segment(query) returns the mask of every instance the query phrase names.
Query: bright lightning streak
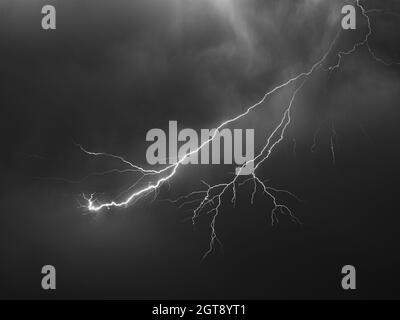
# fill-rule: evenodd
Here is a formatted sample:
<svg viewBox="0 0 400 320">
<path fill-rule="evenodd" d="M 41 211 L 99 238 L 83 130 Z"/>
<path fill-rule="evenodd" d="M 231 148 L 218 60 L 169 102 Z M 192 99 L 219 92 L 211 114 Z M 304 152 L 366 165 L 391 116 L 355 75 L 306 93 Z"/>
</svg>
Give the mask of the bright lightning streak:
<svg viewBox="0 0 400 320">
<path fill-rule="evenodd" d="M 225 121 L 218 126 L 211 137 L 194 150 L 186 154 L 177 162 L 160 170 L 146 170 L 133 164 L 121 157 L 105 153 L 98 153 L 90 152 L 81 147 L 82 151 L 90 155 L 99 156 L 109 156 L 118 159 L 144 174 L 160 174 L 171 171 L 169 174 L 161 178 L 155 183 L 148 186 L 130 195 L 125 201 L 119 202 L 112 201 L 108 203 L 104 203 L 96 206 L 93 200 L 89 199 L 88 202 L 88 209 L 91 211 L 98 211 L 104 208 L 127 206 L 131 201 L 147 192 L 155 190 L 165 182 L 171 179 L 176 174 L 177 170 L 184 162 L 188 158 L 194 154 L 196 154 L 207 145 L 214 140 L 220 130 L 224 127 L 248 115 L 251 111 L 259 106 L 267 100 L 267 98 L 279 90 L 290 85 L 303 77 L 309 77 L 326 59 L 338 37 L 339 32 L 331 44 L 328 51 L 324 55 L 321 60 L 314 64 L 309 71 L 303 72 L 283 83 L 277 86 L 265 94 L 260 101 L 251 106 L 244 112 L 231 119 Z M 268 145 L 271 138 L 281 126 L 282 122 L 274 131 L 268 140 Z M 271 150 L 283 139 L 283 133 L 278 142 L 275 142 Z M 285 116 L 291 118 L 286 111 Z M 294 98 L 298 91 L 297 89 L 294 96 Z M 257 160 L 256 158 L 251 161 Z M 262 155 L 260 154 L 257 158 Z"/>
<path fill-rule="evenodd" d="M 335 165 L 336 163 L 335 143 L 335 142 L 337 134 L 334 122 L 332 120 L 332 132 L 330 140 L 331 149 L 332 157 L 332 164 Z"/>
<path fill-rule="evenodd" d="M 271 214 L 271 223 L 275 224 L 278 220 L 278 214 L 286 214 L 293 221 L 300 224 L 300 222 L 287 205 L 280 202 L 277 195 L 283 192 L 299 199 L 289 191 L 272 188 L 256 176 L 257 169 L 267 160 L 278 145 L 284 140 L 287 129 L 292 124 L 292 109 L 296 98 L 306 83 L 312 76 L 326 61 L 339 37 L 340 32 L 338 32 L 321 58 L 306 71 L 300 73 L 270 90 L 256 103 L 250 106 L 242 113 L 221 123 L 216 129 L 213 135 L 196 149 L 188 153 L 175 163 L 160 170 L 148 170 L 133 164 L 122 157 L 110 154 L 90 152 L 78 145 L 83 152 L 89 155 L 110 157 L 118 160 L 130 167 L 127 171 L 138 172 L 143 176 L 126 191 L 135 188 L 144 176 L 160 176 L 156 181 L 132 193 L 123 201 L 114 201 L 102 203 L 95 199 L 93 194 L 89 197 L 83 196 L 87 203 L 86 208 L 90 211 L 97 212 L 106 208 L 127 206 L 154 192 L 156 198 L 158 189 L 163 183 L 169 183 L 186 159 L 193 155 L 198 153 L 206 146 L 215 139 L 220 130 L 230 124 L 249 115 L 252 111 L 261 105 L 272 95 L 281 89 L 296 85 L 288 104 L 284 111 L 280 121 L 268 137 L 264 146 L 256 156 L 241 166 L 239 173 L 252 161 L 254 165 L 254 171 L 251 177 L 237 186 L 238 174 L 228 182 L 214 185 L 201 181 L 207 189 L 192 192 L 175 200 L 166 200 L 177 205 L 181 208 L 188 205 L 199 204 L 193 210 L 192 220 L 194 224 L 202 211 L 209 210 L 205 213 L 212 215 L 210 244 L 208 251 L 204 254 L 204 258 L 212 252 L 216 243 L 222 244 L 216 235 L 216 221 L 219 215 L 224 196 L 230 189 L 232 193 L 231 203 L 236 204 L 237 188 L 248 182 L 253 182 L 253 190 L 251 196 L 252 205 L 259 186 L 263 195 L 272 200 L 273 206 Z M 336 64 L 322 69 L 331 72 L 340 68 L 343 58 L 357 51 L 360 47 L 365 46 L 374 60 L 387 66 L 391 66 L 400 63 L 396 62 L 387 62 L 377 56 L 371 47 L 369 41 L 373 31 L 372 25 L 368 13 L 376 12 L 381 13 L 389 13 L 385 10 L 376 9 L 366 10 L 359 0 L 354 1 L 367 23 L 367 31 L 362 40 L 355 43 L 349 51 L 340 51 L 336 54 L 338 58 Z M 336 130 L 332 122 L 331 150 L 334 165 L 336 160 L 334 141 L 336 136 Z M 314 136 L 314 143 L 310 150 L 314 151 L 318 132 Z M 108 172 L 93 174 L 107 174 Z"/>
</svg>

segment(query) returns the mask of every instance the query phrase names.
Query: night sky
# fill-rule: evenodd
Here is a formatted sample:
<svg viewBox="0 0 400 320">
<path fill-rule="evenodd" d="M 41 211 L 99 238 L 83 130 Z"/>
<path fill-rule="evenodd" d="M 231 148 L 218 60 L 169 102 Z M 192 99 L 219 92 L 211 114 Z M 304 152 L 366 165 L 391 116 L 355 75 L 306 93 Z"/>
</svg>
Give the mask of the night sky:
<svg viewBox="0 0 400 320">
<path fill-rule="evenodd" d="M 116 154 L 146 168 L 147 131 L 154 128 L 168 129 L 168 121 L 177 120 L 179 128 L 210 129 L 244 111 L 274 87 L 307 70 L 324 55 L 341 26 L 341 7 L 354 1 L 328 0 L 57 0 L 0 0 L 0 32 L 1 180 L 3 185 L 0 195 L 0 298 L 215 299 L 400 298 L 400 213 L 399 209 L 400 113 L 400 65 L 387 66 L 374 60 L 365 46 L 343 59 L 341 67 L 330 73 L 319 69 L 306 83 L 294 103 L 291 123 L 282 142 L 257 173 L 273 187 L 291 191 L 301 198 L 300 202 L 285 194 L 279 196 L 303 224 L 299 226 L 282 214 L 277 225 L 271 226 L 272 202 L 258 193 L 251 205 L 252 185 L 242 186 L 235 207 L 231 204 L 231 193 L 226 196 L 217 220 L 217 233 L 222 243 L 205 259 L 201 259 L 209 247 L 211 215 L 203 214 L 192 226 L 191 213 L 161 199 L 177 197 L 202 188 L 201 179 L 214 184 L 228 180 L 234 166 L 185 166 L 179 170 L 168 188 L 163 186 L 156 201 L 151 195 L 131 206 L 91 213 L 80 206 L 85 203 L 82 194 L 96 193 L 101 200 L 110 201 L 137 180 L 137 174 L 114 174 L 84 178 L 90 173 L 125 167 L 115 159 L 89 156 L 76 147 L 77 142 L 90 151 Z M 373 30 L 369 43 L 376 56 L 386 61 L 400 61 L 400 1 L 366 1 L 361 1 L 365 8 L 387 9 L 387 13 L 369 12 Z M 295 87 L 291 85 L 275 93 L 254 112 L 229 128 L 255 129 L 257 150 L 279 122 Z M 367 34 L 366 19 L 357 11 L 357 30 L 343 31 L 324 64 L 325 68 L 337 63 L 337 52 L 349 50 Z M 47 264 L 55 265 L 57 272 L 57 290 L 44 292 L 41 287 L 41 267 Z M 350 264 L 357 269 L 357 291 L 344 291 L 341 287 L 341 267 Z M 41 7 L 48 3 L 57 9 L 57 30 L 41 29 Z M 332 136 L 334 140 L 334 159 L 331 147 Z"/>
</svg>

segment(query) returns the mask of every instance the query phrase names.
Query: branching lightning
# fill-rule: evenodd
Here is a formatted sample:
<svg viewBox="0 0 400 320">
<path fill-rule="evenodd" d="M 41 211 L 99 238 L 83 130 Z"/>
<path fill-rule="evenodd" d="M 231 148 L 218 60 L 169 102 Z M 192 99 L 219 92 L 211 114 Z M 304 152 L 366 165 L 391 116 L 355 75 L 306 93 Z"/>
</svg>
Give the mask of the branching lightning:
<svg viewBox="0 0 400 320">
<path fill-rule="evenodd" d="M 90 175 L 102 175 L 112 173 L 120 173 L 135 172 L 141 176 L 122 194 L 128 194 L 123 201 L 100 202 L 93 193 L 89 196 L 83 196 L 86 202 L 85 208 L 92 212 L 96 212 L 114 207 L 123 207 L 134 204 L 139 200 L 149 195 L 154 194 L 153 200 L 158 196 L 159 188 L 165 183 L 169 184 L 187 158 L 198 153 L 206 146 L 215 139 L 221 129 L 247 116 L 254 110 L 259 107 L 270 97 L 275 93 L 284 88 L 293 88 L 288 104 L 284 107 L 281 119 L 272 131 L 266 138 L 266 142 L 256 156 L 242 165 L 239 169 L 240 173 L 251 161 L 254 165 L 254 172 L 244 180 L 240 175 L 236 175 L 227 181 L 212 185 L 202 180 L 203 189 L 189 193 L 174 200 L 164 200 L 183 208 L 191 207 L 192 214 L 191 218 L 194 225 L 201 214 L 211 215 L 211 233 L 209 247 L 203 257 L 207 257 L 214 249 L 216 244 L 222 244 L 216 233 L 216 223 L 227 195 L 231 195 L 230 199 L 232 204 L 236 204 L 238 191 L 244 184 L 252 184 L 251 204 L 253 204 L 257 194 L 261 194 L 272 202 L 272 210 L 269 218 L 272 225 L 278 223 L 280 215 L 287 215 L 294 223 L 301 224 L 299 220 L 288 206 L 280 200 L 280 195 L 285 194 L 301 201 L 297 196 L 286 190 L 274 188 L 257 176 L 257 169 L 270 158 L 277 146 L 285 139 L 287 130 L 293 121 L 292 114 L 296 99 L 304 87 L 317 71 L 327 72 L 331 73 L 340 68 L 344 58 L 354 53 L 364 45 L 374 60 L 387 66 L 392 66 L 400 63 L 392 61 L 386 61 L 376 55 L 369 42 L 373 32 L 372 24 L 369 15 L 370 13 L 397 14 L 381 9 L 366 10 L 360 0 L 356 0 L 355 3 L 366 22 L 367 30 L 362 40 L 354 43 L 350 50 L 336 52 L 337 58 L 336 64 L 325 66 L 329 57 L 338 41 L 341 31 L 337 32 L 322 57 L 307 70 L 300 73 L 266 92 L 259 101 L 249 107 L 242 113 L 220 123 L 213 135 L 196 149 L 188 153 L 172 165 L 168 165 L 159 170 L 149 170 L 136 165 L 119 156 L 106 153 L 91 152 L 79 145 L 78 146 L 85 154 L 97 157 L 109 157 L 119 161 L 129 168 L 122 170 L 113 169 L 105 172 L 94 173 Z M 331 149 L 333 165 L 336 161 L 335 147 L 336 129 L 332 121 Z M 154 181 L 145 186 L 136 189 L 146 176 Z M 311 151 L 315 150 L 320 126 L 314 136 L 314 141 Z M 294 140 L 294 151 L 296 147 L 296 140 Z"/>
</svg>

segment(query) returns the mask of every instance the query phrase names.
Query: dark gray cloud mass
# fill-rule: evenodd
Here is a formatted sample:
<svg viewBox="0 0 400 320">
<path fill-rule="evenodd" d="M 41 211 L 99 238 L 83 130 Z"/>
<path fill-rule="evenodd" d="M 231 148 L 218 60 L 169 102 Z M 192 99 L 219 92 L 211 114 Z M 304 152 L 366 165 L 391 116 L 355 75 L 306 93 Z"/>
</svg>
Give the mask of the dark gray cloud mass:
<svg viewBox="0 0 400 320">
<path fill-rule="evenodd" d="M 266 91 L 307 69 L 325 53 L 340 27 L 341 7 L 353 1 L 327 0 L 113 0 L 0 0 L 0 45 L 1 165 L 4 187 L 1 195 L 0 230 L 0 297 L 48 297 L 40 289 L 40 267 L 47 263 L 56 265 L 60 279 L 55 297 L 87 298 L 262 298 L 343 297 L 338 284 L 341 265 L 352 263 L 359 266 L 363 277 L 371 281 L 356 293 L 360 297 L 398 297 L 400 278 L 391 272 L 399 268 L 398 249 L 397 185 L 399 152 L 398 106 L 400 87 L 398 66 L 387 67 L 375 61 L 365 47 L 343 60 L 341 68 L 332 73 L 320 72 L 308 82 L 298 97 L 286 139 L 262 171 L 265 178 L 300 195 L 306 203 L 290 203 L 305 226 L 299 228 L 286 221 L 272 229 L 269 217 L 271 204 L 260 200 L 251 207 L 245 190 L 235 210 L 227 204 L 218 222 L 224 253 L 218 250 L 204 262 L 199 261 L 209 242 L 209 220 L 205 217 L 194 232 L 187 215 L 171 205 L 145 203 L 97 217 L 85 215 L 76 202 L 82 192 L 96 191 L 114 195 L 132 182 L 130 176 L 87 179 L 82 185 L 32 179 L 38 176 L 78 179 L 93 171 L 109 169 L 113 162 L 85 157 L 73 144 L 77 141 L 91 150 L 118 154 L 145 166 L 146 132 L 153 128 L 167 128 L 169 120 L 177 120 L 180 127 L 212 128 L 259 100 Z M 361 1 L 365 7 L 387 11 L 370 13 L 374 31 L 370 38 L 370 44 L 377 56 L 387 61 L 400 61 L 399 36 L 400 14 L 399 1 Z M 277 93 L 256 112 L 237 125 L 256 128 L 258 146 L 280 118 L 292 87 Z M 338 51 L 348 50 L 366 34 L 365 19 L 358 13 L 359 28 L 355 31 L 343 31 L 325 65 L 335 65 Z M 178 195 L 196 186 L 203 174 L 210 179 L 215 173 L 203 167 L 178 173 L 172 193 Z M 40 26 L 41 6 L 52 3 L 57 9 L 57 31 L 43 31 Z M 333 122 L 336 130 L 336 166 L 332 165 L 330 145 Z M 309 151 L 315 141 L 315 152 Z"/>
</svg>

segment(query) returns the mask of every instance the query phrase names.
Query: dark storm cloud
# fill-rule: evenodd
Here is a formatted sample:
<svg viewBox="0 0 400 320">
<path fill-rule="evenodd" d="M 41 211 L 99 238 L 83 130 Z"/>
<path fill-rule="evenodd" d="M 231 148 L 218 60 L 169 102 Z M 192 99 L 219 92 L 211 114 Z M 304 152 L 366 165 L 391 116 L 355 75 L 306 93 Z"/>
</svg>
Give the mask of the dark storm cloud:
<svg viewBox="0 0 400 320">
<path fill-rule="evenodd" d="M 111 163 L 84 158 L 72 144 L 76 140 L 92 150 L 116 153 L 144 165 L 146 131 L 156 127 L 166 128 L 169 120 L 178 120 L 180 125 L 196 128 L 213 127 L 223 119 L 242 111 L 275 85 L 308 68 L 323 55 L 339 28 L 341 6 L 352 1 L 310 0 L 231 0 L 57 0 L 0 0 L 0 91 L 3 182 L 8 188 L 2 196 L 0 251 L 8 258 L 1 274 L 3 282 L 11 274 L 22 282 L 23 294 L 7 282 L 7 293 L 16 296 L 38 296 L 34 274 L 43 261 L 55 261 L 62 270 L 65 291 L 60 290 L 60 296 L 135 297 L 261 297 L 294 296 L 274 275 L 283 273 L 300 292 L 310 295 L 308 277 L 316 277 L 317 287 L 326 293 L 326 277 L 337 285 L 327 274 L 339 266 L 353 249 L 360 261 L 382 261 L 380 246 L 386 246 L 384 234 L 391 239 L 390 250 L 396 250 L 394 224 L 386 225 L 382 221 L 391 219 L 392 201 L 380 201 L 378 195 L 396 198 L 385 177 L 394 175 L 399 135 L 397 129 L 399 89 L 398 69 L 385 67 L 373 61 L 366 49 L 345 59 L 340 72 L 319 74 L 305 86 L 296 103 L 294 123 L 279 153 L 264 170 L 266 178 L 297 192 L 311 203 L 306 209 L 300 207 L 298 213 L 309 225 L 302 231 L 267 229 L 269 204 L 258 203 L 251 212 L 245 198 L 237 211 L 230 208 L 219 225 L 227 247 L 226 256 L 208 265 L 199 265 L 199 258 L 208 244 L 209 224 L 200 222 L 200 233 L 194 235 L 174 208 L 141 206 L 127 209 L 128 215 L 104 215 L 88 222 L 77 207 L 75 194 L 101 190 L 113 194 L 132 182 L 130 176 L 91 180 L 81 186 L 32 180 L 32 176 L 59 176 L 77 179 L 92 171 L 108 169 Z M 371 43 L 379 56 L 387 60 L 398 59 L 398 17 L 373 14 L 374 32 Z M 265 107 L 245 120 L 259 131 L 258 140 L 278 121 L 290 92 L 290 88 L 276 94 Z M 57 30 L 47 32 L 40 28 L 41 6 L 53 3 L 57 10 Z M 365 21 L 358 15 L 361 28 L 355 32 L 343 32 L 334 51 L 348 49 L 365 34 Z M 337 123 L 341 169 L 332 168 L 329 142 L 332 119 Z M 367 7 L 400 11 L 397 1 L 364 1 Z M 177 194 L 198 178 L 195 173 L 185 180 L 185 172 L 179 174 Z M 320 122 L 324 122 L 316 153 L 310 154 L 313 135 Z M 297 138 L 297 157 L 293 157 L 292 138 Z M 379 212 L 381 219 L 368 211 L 369 207 Z M 336 61 L 335 51 L 329 58 L 329 64 Z M 293 265 L 305 278 L 293 274 Z M 366 247 L 372 247 L 372 255 L 365 255 Z M 314 262 L 322 272 L 313 271 Z M 391 257 L 394 266 L 399 261 Z M 359 220 L 367 225 L 360 228 Z M 369 140 L 363 136 L 364 128 Z"/>
<path fill-rule="evenodd" d="M 52 148 L 55 131 L 62 136 L 66 134 L 77 139 L 85 138 L 84 143 L 108 149 L 119 140 L 125 145 L 140 142 L 149 128 L 166 124 L 165 119 L 189 119 L 185 125 L 216 124 L 223 118 L 243 109 L 244 105 L 252 102 L 267 88 L 313 62 L 327 45 L 332 35 L 332 27 L 338 16 L 333 13 L 339 2 L 299 1 L 294 4 L 284 1 L 177 1 L 95 1 L 56 1 L 58 29 L 51 34 L 40 29 L 40 10 L 45 1 L 20 1 L 2 1 L 5 14 L 0 33 L 3 56 L 2 63 L 2 79 L 7 85 L 2 94 L 2 101 L 9 113 L 7 120 L 34 131 L 29 138 L 21 136 L 18 147 L 36 149 L 38 144 L 27 142 L 33 139 L 41 139 L 41 146 Z M 158 117 L 138 116 L 142 111 Z M 20 117 L 21 107 L 27 117 Z"/>
</svg>

